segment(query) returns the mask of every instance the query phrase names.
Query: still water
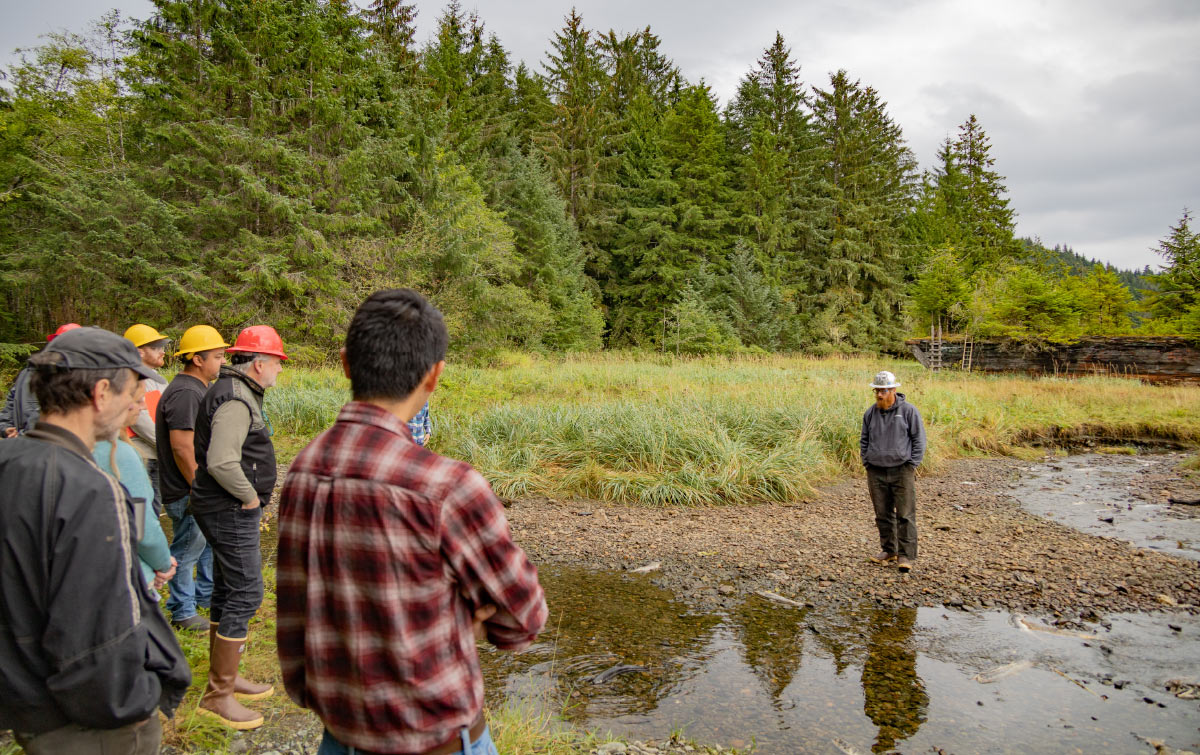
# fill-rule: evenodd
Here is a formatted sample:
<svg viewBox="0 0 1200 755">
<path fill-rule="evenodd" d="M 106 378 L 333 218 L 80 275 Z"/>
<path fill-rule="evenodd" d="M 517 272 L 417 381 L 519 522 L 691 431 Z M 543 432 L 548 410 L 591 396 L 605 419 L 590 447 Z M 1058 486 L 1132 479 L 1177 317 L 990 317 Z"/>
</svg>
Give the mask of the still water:
<svg viewBox="0 0 1200 755">
<path fill-rule="evenodd" d="M 493 705 L 508 697 L 547 706 L 583 726 L 636 739 L 665 739 L 674 729 L 699 742 L 739 747 L 755 745 L 760 753 L 929 751 L 933 747 L 955 752 L 1154 752 L 1145 739 L 1158 739 L 1175 748 L 1200 749 L 1200 701 L 1176 698 L 1165 689 L 1171 679 L 1200 684 L 1200 620 L 1186 615 L 1117 615 L 1077 629 L 1072 637 L 1055 634 L 1038 617 L 992 612 L 967 613 L 935 608 L 884 610 L 869 607 L 821 611 L 783 606 L 752 596 L 733 612 L 699 614 L 646 577 L 546 566 L 539 569 L 553 617 L 541 641 L 524 654 L 484 653 L 483 660 Z"/>
</svg>

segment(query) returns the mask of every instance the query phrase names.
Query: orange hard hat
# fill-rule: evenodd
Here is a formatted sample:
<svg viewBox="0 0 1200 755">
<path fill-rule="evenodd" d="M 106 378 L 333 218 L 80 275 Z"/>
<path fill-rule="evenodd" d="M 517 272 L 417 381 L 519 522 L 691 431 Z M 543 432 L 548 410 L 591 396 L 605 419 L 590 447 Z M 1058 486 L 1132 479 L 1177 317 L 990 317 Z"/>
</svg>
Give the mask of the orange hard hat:
<svg viewBox="0 0 1200 755">
<path fill-rule="evenodd" d="M 239 333 L 233 346 L 227 349 L 228 352 L 257 353 L 277 356 L 284 360 L 288 359 L 283 350 L 283 343 L 277 332 L 271 326 L 259 325 L 247 327 Z"/>
<path fill-rule="evenodd" d="M 48 335 L 46 339 L 48 343 L 54 340 L 54 338 L 64 333 L 81 327 L 81 325 L 74 323 L 67 323 L 62 325 L 53 333 Z"/>
</svg>

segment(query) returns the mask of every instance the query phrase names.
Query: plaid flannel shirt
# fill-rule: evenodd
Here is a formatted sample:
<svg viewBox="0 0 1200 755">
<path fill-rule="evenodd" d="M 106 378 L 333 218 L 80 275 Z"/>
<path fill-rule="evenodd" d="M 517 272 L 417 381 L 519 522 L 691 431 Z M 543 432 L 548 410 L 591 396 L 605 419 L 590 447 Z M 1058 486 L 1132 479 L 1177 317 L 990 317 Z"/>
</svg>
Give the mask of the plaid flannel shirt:
<svg viewBox="0 0 1200 755">
<path fill-rule="evenodd" d="M 429 405 L 427 401 L 420 411 L 408 422 L 408 426 L 412 435 L 413 439 L 418 445 L 425 446 L 432 434 L 432 426 L 429 411 Z"/>
<path fill-rule="evenodd" d="M 414 444 L 407 424 L 377 406 L 353 401 L 342 409 L 334 425 L 311 442 L 291 465 L 280 499 L 277 577 L 277 643 L 285 687 L 293 701 L 316 712 L 333 736 L 344 744 L 380 753 L 419 753 L 434 748 L 474 721 L 483 706 L 483 682 L 472 628 L 474 610 L 489 603 L 498 611 L 485 625 L 489 640 L 501 649 L 519 650 L 529 645 L 546 623 L 547 609 L 535 568 L 513 541 L 502 506 L 483 477 L 468 464 L 442 457 Z"/>
</svg>

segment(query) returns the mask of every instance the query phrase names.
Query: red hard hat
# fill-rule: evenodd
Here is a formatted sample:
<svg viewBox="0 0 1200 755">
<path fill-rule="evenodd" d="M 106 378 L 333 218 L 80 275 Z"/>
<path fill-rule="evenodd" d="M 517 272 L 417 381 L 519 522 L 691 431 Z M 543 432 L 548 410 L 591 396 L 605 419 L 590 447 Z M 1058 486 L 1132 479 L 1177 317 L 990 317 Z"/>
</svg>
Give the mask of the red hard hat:
<svg viewBox="0 0 1200 755">
<path fill-rule="evenodd" d="M 279 334 L 270 326 L 260 325 L 247 327 L 239 333 L 233 346 L 226 350 L 230 352 L 257 353 L 277 356 L 284 360 L 289 359 L 283 351 L 283 344 Z"/>
<path fill-rule="evenodd" d="M 74 323 L 67 323 L 62 325 L 52 334 L 48 335 L 46 339 L 48 343 L 52 341 L 56 337 L 64 333 L 81 327 L 81 325 Z"/>
</svg>

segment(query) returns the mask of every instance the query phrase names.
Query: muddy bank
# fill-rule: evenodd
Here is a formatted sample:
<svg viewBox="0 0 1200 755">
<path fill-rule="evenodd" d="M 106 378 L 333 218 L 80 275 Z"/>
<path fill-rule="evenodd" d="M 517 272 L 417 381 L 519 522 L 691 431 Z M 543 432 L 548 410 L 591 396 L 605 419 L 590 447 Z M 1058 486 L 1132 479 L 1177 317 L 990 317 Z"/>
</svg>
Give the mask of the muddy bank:
<svg viewBox="0 0 1200 755">
<path fill-rule="evenodd" d="M 516 538 L 536 562 L 629 570 L 659 562 L 653 581 L 701 607 L 733 607 L 749 593 L 765 590 L 812 605 L 841 604 L 868 599 L 883 607 L 946 606 L 1050 613 L 1067 619 L 1088 618 L 1097 613 L 1178 609 L 1200 613 L 1200 563 L 1135 548 L 1117 539 L 1086 534 L 1026 512 L 1012 496 L 1026 462 L 1008 459 L 954 461 L 943 473 L 918 479 L 919 561 L 909 576 L 867 560 L 879 547 L 863 479 L 844 481 L 822 490 L 814 499 L 788 506 L 766 504 L 705 508 L 659 509 L 599 504 L 593 501 L 518 500 L 507 511 Z M 1152 463 L 1137 481 L 1126 481 L 1142 496 L 1195 495 L 1195 487 L 1178 467 L 1183 455 L 1146 456 Z"/>
</svg>

